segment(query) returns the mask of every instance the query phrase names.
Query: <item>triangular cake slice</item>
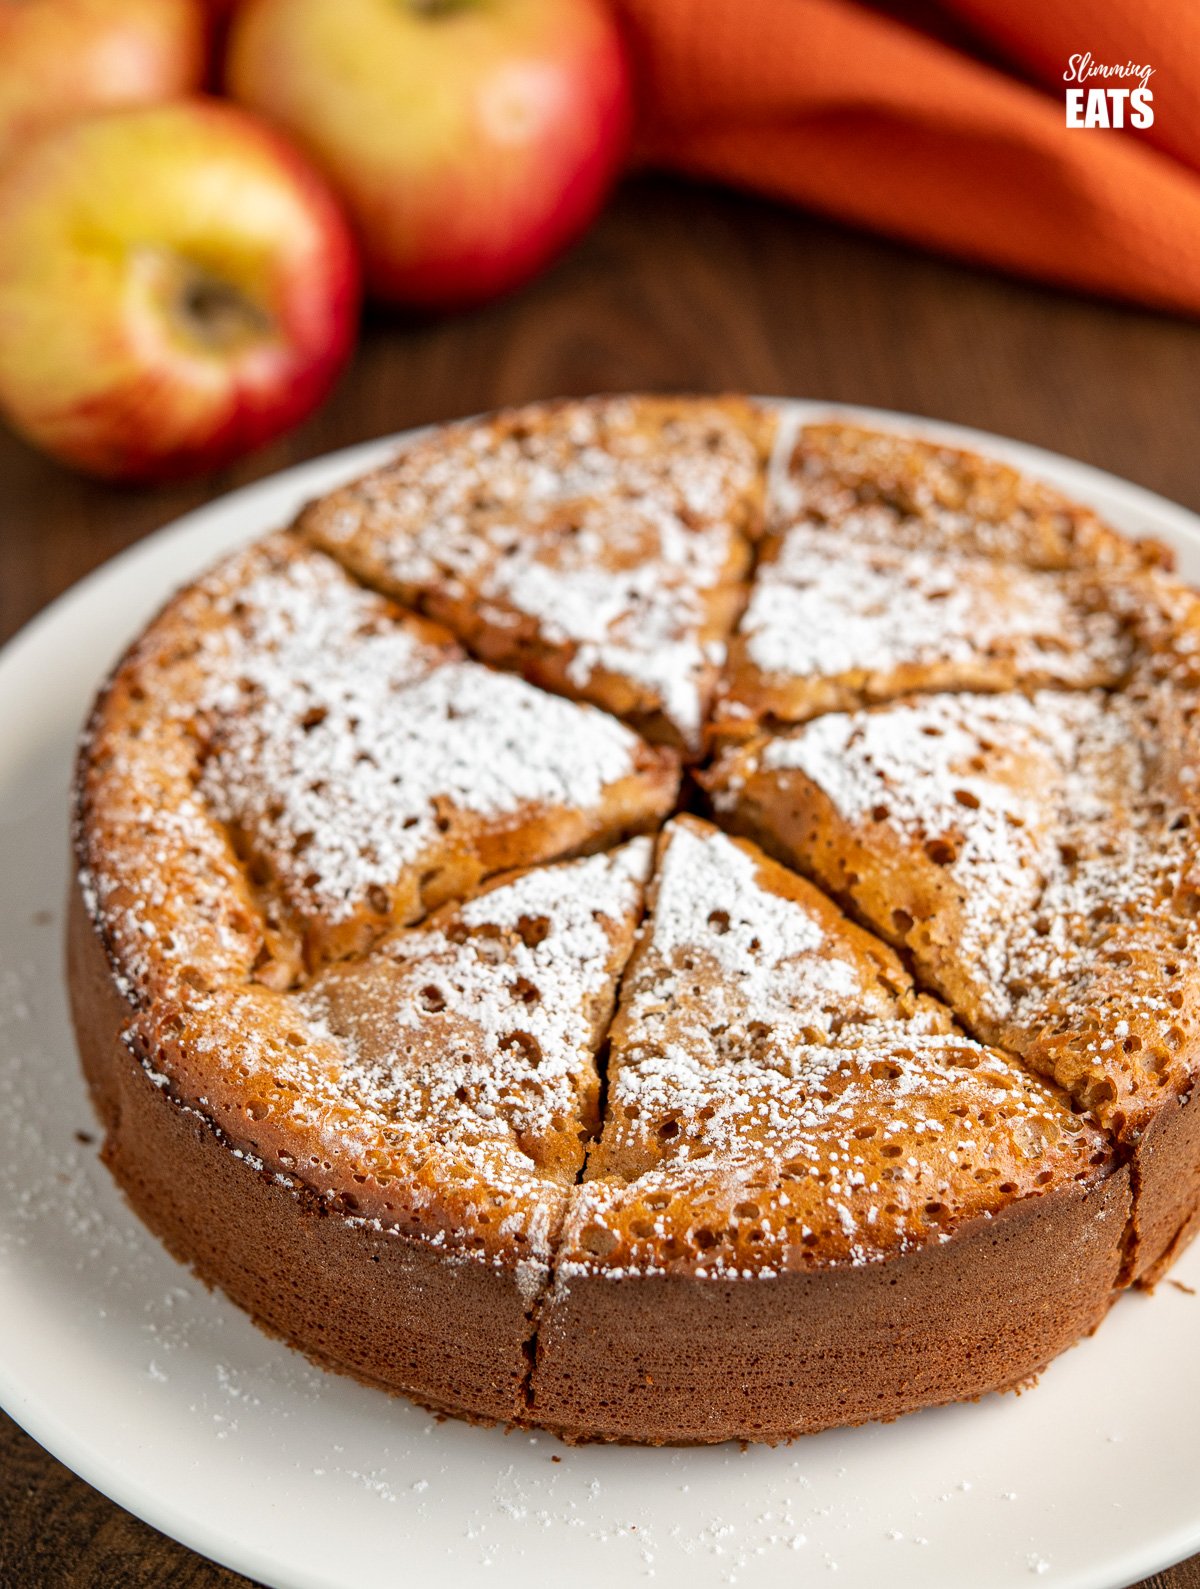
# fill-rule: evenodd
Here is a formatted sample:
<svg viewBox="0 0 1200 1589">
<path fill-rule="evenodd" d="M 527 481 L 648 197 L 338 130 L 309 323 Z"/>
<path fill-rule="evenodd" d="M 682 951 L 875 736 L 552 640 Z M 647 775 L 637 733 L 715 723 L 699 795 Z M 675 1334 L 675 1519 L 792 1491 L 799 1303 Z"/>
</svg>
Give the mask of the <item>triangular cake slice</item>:
<svg viewBox="0 0 1200 1589">
<path fill-rule="evenodd" d="M 1100 524 L 1095 515 L 993 460 L 855 427 L 814 426 L 803 429 L 774 505 L 773 520 L 718 692 L 714 726 L 723 737 L 739 737 L 764 724 L 801 722 L 823 711 L 845 709 L 919 690 L 1112 685 L 1130 669 L 1130 640 L 1112 601 L 1107 572 L 1116 566 L 1127 572 L 1159 557 L 1159 549 L 1134 548 Z"/>
<path fill-rule="evenodd" d="M 1195 734 L 1172 689 L 1151 685 L 1144 694 L 934 695 L 862 712 L 828 715 L 792 732 L 727 753 L 706 778 L 716 808 L 742 830 L 821 881 L 892 942 L 907 948 L 923 981 L 942 992 L 976 1034 L 1015 1049 L 1121 1134 L 1134 1135 L 1165 1101 L 1191 1087 L 1200 1045 L 1200 876 L 1196 864 Z"/>
<path fill-rule="evenodd" d="M 945 550 L 934 540 L 920 550 L 895 547 L 874 515 L 855 512 L 838 521 L 801 521 L 770 537 L 729 655 L 715 711 L 717 733 L 733 738 L 762 724 L 800 722 L 825 711 L 843 709 L 920 690 L 1000 690 L 1047 685 L 1086 687 L 1116 684 L 1129 669 L 1130 645 L 1117 615 L 1105 608 L 1104 587 L 1087 575 L 1026 569 Z"/>
<path fill-rule="evenodd" d="M 451 427 L 406 448 L 390 465 L 312 505 L 301 518 L 303 532 L 376 587 L 447 625 L 474 655 L 568 696 L 597 704 L 625 718 L 651 739 L 695 750 L 729 632 L 740 608 L 752 537 L 758 533 L 773 418 L 744 400 L 645 397 L 541 405 Z"/>
<path fill-rule="evenodd" d="M 269 1164 L 278 1182 L 306 1195 L 313 1194 L 343 1214 L 444 1246 L 479 1252 L 499 1263 L 532 1259 L 544 1265 L 565 1206 L 563 1184 L 533 1161 L 504 1120 L 487 1125 L 464 1109 L 457 1120 L 423 1118 L 409 1111 L 403 1089 L 378 1085 L 379 1073 L 364 1067 L 361 1054 L 331 1028 L 318 1002 L 309 1010 L 292 995 L 253 983 L 190 990 L 188 999 L 153 1005 L 139 1012 L 121 1039 L 158 1089 L 223 1133 L 238 1157 L 260 1171 Z M 206 1239 L 219 1246 L 224 1233 L 215 1226 Z"/>
<path fill-rule="evenodd" d="M 503 877 L 467 903 L 443 907 L 421 926 L 392 932 L 363 960 L 326 967 L 300 997 L 304 1010 L 343 1043 L 351 1056 L 341 1083 L 359 1097 L 452 1141 L 509 1138 L 544 1173 L 569 1184 L 583 1167 L 584 1143 L 598 1131 L 599 1075 L 595 1060 L 612 1016 L 616 989 L 640 918 L 652 843 L 641 837 L 618 850 Z"/>
<path fill-rule="evenodd" d="M 227 566 L 208 583 L 217 614 L 201 667 L 208 669 L 207 692 L 196 720 L 205 745 L 199 789 L 248 862 L 274 935 L 275 962 L 259 968 L 260 978 L 287 983 L 297 971 L 363 949 L 383 928 L 411 921 L 504 870 L 600 847 L 655 825 L 674 802 L 679 770 L 672 752 L 648 746 L 617 719 L 466 659 L 446 633 L 355 584 L 334 561 L 285 536 Z"/>
<path fill-rule="evenodd" d="M 1053 1087 L 1028 1074 L 1018 1062 L 961 1034 L 943 1005 L 918 993 L 894 952 L 850 921 L 818 890 L 747 844 L 691 818 L 680 818 L 664 831 L 646 925 L 627 970 L 610 1042 L 608 1116 L 566 1228 L 558 1271 L 673 1265 L 713 1274 L 773 1271 L 882 1259 L 943 1237 L 964 1222 L 994 1216 L 1016 1200 L 1100 1178 L 1112 1161 L 1103 1136 Z"/>
</svg>

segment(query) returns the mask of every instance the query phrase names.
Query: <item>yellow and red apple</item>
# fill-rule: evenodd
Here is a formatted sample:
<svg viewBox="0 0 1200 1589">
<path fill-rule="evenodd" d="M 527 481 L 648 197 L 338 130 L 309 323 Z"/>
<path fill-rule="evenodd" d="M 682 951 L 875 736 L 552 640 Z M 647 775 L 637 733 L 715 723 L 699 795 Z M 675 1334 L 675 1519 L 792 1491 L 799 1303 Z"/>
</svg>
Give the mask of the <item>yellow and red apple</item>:
<svg viewBox="0 0 1200 1589">
<path fill-rule="evenodd" d="M 200 0 L 0 0 L 0 164 L 46 127 L 93 108 L 160 102 L 196 91 L 201 85 L 206 72 L 207 20 Z"/>
<path fill-rule="evenodd" d="M 349 354 L 357 321 L 358 267 L 353 237 L 324 181 L 276 134 L 236 107 L 194 98 L 162 106 L 100 113 L 72 121 L 43 136 L 0 172 L 0 407 L 19 431 L 60 458 L 97 475 L 128 480 L 168 477 L 215 466 L 293 426 L 322 398 Z"/>
<path fill-rule="evenodd" d="M 348 206 L 361 236 L 369 286 L 381 298 L 442 307 L 482 300 L 525 280 L 583 230 L 603 201 L 625 154 L 631 115 L 630 73 L 621 36 L 603 0 L 245 0 L 235 14 L 225 78 L 234 96 L 287 130 L 324 171 Z"/>
</svg>

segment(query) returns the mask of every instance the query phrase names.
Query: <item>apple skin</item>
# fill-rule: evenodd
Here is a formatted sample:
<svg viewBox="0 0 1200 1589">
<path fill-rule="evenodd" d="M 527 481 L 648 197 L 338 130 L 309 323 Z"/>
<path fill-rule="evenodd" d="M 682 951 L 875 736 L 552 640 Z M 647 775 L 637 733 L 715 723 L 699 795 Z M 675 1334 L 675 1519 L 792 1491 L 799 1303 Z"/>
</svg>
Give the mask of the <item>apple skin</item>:
<svg viewBox="0 0 1200 1589">
<path fill-rule="evenodd" d="M 348 206 L 362 240 L 369 290 L 378 298 L 443 309 L 482 301 L 522 283 L 584 230 L 602 204 L 626 154 L 632 118 L 631 70 L 622 37 L 603 0 L 245 0 L 235 14 L 225 78 L 233 96 L 287 130 L 323 170 Z"/>
<path fill-rule="evenodd" d="M 324 397 L 353 347 L 359 297 L 359 268 L 352 234 L 327 186 L 281 138 L 238 108 L 203 98 L 79 118 L 44 136 L 0 173 L 0 408 L 24 436 L 70 465 L 99 476 L 128 482 L 170 478 L 217 467 L 293 426 Z"/>
<path fill-rule="evenodd" d="M 21 149 L 32 135 L 71 116 L 102 107 L 160 102 L 192 93 L 202 85 L 207 65 L 207 19 L 200 0 L 0 0 L 0 163 Z"/>
</svg>

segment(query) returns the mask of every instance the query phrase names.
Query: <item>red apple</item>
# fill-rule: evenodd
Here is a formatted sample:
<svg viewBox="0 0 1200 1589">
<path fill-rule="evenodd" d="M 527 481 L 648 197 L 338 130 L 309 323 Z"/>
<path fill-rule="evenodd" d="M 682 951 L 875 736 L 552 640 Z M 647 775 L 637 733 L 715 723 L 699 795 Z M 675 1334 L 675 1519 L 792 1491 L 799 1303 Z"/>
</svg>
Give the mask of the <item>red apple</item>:
<svg viewBox="0 0 1200 1589">
<path fill-rule="evenodd" d="M 311 410 L 328 389 L 352 347 L 358 297 L 358 267 L 352 236 L 324 182 L 276 134 L 233 106 L 197 99 L 80 118 L 42 137 L 0 174 L 0 407 L 24 435 L 65 461 L 97 475 L 128 480 L 166 477 L 213 467 L 287 429 Z"/>
<path fill-rule="evenodd" d="M 19 149 L 33 133 L 75 114 L 105 106 L 161 102 L 199 89 L 206 70 L 206 18 L 199 0 L 0 0 L 0 162 Z"/>
<path fill-rule="evenodd" d="M 226 79 L 234 96 L 284 127 L 320 165 L 345 200 L 361 232 L 370 289 L 383 298 L 442 307 L 485 299 L 526 279 L 584 229 L 599 208 L 626 150 L 631 114 L 630 74 L 620 34 L 602 0 L 247 0 L 235 14 Z"/>
</svg>

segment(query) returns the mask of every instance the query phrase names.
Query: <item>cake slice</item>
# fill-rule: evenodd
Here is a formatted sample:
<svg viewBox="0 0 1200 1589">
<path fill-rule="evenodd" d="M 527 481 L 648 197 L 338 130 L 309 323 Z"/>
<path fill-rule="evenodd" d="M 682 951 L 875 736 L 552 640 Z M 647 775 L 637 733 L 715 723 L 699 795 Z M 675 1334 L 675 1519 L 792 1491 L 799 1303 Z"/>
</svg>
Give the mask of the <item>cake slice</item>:
<svg viewBox="0 0 1200 1589">
<path fill-rule="evenodd" d="M 992 460 L 854 426 L 805 426 L 777 489 L 767 538 L 718 692 L 714 727 L 725 739 L 918 690 L 1114 685 L 1131 665 L 1131 641 L 1113 600 L 1112 570 L 1128 574 L 1161 557 L 1159 548 L 1136 548 L 1109 532 L 1093 514 Z"/>
<path fill-rule="evenodd" d="M 271 930 L 272 954 L 258 969 L 259 979 L 285 986 L 302 971 L 362 949 L 385 927 L 409 922 L 503 870 L 600 847 L 652 826 L 673 805 L 679 770 L 671 752 L 649 746 L 618 720 L 467 660 L 444 630 L 403 613 L 350 579 L 335 562 L 287 536 L 219 571 L 207 587 L 215 608 L 212 631 L 196 664 L 205 679 L 194 722 L 202 745 L 198 790 L 246 860 Z"/>
<path fill-rule="evenodd" d="M 944 994 L 975 1032 L 1018 1050 L 1118 1129 L 1135 1126 L 1169 1094 L 1188 1086 L 1200 1037 L 1200 1000 L 1189 992 L 1199 960 L 1193 794 L 1168 763 L 1175 757 L 1167 718 L 1118 695 L 1045 693 L 1025 696 L 930 696 L 861 713 L 831 714 L 787 735 L 760 740 L 723 758 L 707 778 L 717 809 L 847 900 L 885 937 L 909 950 L 924 981 Z"/>
<path fill-rule="evenodd" d="M 769 536 L 718 692 L 714 718 L 717 734 L 735 738 L 762 725 L 798 723 L 825 711 L 846 709 L 918 690 L 993 690 L 1058 684 L 1078 688 L 1116 684 L 1129 669 L 1132 648 L 1117 615 L 1106 608 L 1104 584 L 1082 573 L 1032 570 L 946 549 L 933 533 L 921 549 L 897 547 L 887 517 L 857 509 L 835 520 L 804 519 Z"/>
<path fill-rule="evenodd" d="M 162 998 L 138 1012 L 121 1000 L 82 1033 L 83 1056 L 106 1130 L 105 1157 L 141 1214 L 175 1252 L 220 1285 L 264 1327 L 296 1343 L 318 1361 L 469 1416 L 508 1420 L 522 1416 L 535 1302 L 546 1286 L 569 1187 L 533 1160 L 506 1120 L 463 1111 L 455 1118 L 410 1114 L 403 1087 L 392 1094 L 362 1067 L 362 1055 L 289 994 L 259 984 L 198 986 L 191 978 L 181 999 Z"/>
<path fill-rule="evenodd" d="M 939 1251 L 954 1235 L 960 1255 L 977 1241 L 985 1254 L 975 1296 L 954 1294 L 954 1343 L 970 1356 L 979 1389 L 1010 1383 L 1024 1352 L 1019 1319 L 1051 1297 L 1063 1343 L 1096 1324 L 1117 1276 L 1128 1188 L 1102 1132 L 1059 1091 L 1006 1055 L 965 1037 L 939 1002 L 917 993 L 896 955 L 811 886 L 755 849 L 689 817 L 665 829 L 646 922 L 624 979 L 610 1046 L 608 1107 L 602 1135 L 566 1214 L 552 1289 L 540 1323 L 531 1401 L 537 1421 L 570 1430 L 586 1406 L 593 1426 L 612 1437 L 645 1420 L 658 1438 L 722 1438 L 726 1420 L 753 1420 L 766 1438 L 796 1431 L 795 1404 L 806 1407 L 804 1429 L 890 1414 L 894 1398 L 945 1395 L 920 1386 L 925 1332 L 947 1328 L 937 1309 Z M 709 1389 L 710 1428 L 687 1403 L 687 1381 L 716 1338 L 724 1372 Z M 757 1322 L 729 1289 L 751 1280 L 784 1292 Z M 986 1316 L 1000 1274 L 1012 1319 Z M 601 1382 L 622 1388 L 597 1408 L 592 1377 L 605 1364 Z M 861 1403 L 846 1385 L 871 1384 Z"/>
<path fill-rule="evenodd" d="M 390 465 L 310 506 L 300 521 L 304 533 L 370 584 L 447 625 L 474 655 L 573 698 L 593 702 L 629 721 L 649 738 L 695 751 L 725 643 L 743 600 L 743 580 L 761 519 L 765 458 L 774 424 L 769 414 L 740 399 L 683 399 L 646 397 L 541 405 L 459 425 L 407 446 Z"/>
<path fill-rule="evenodd" d="M 1088 1175 L 1092 1154 L 1104 1158 L 1102 1137 L 1054 1090 L 1011 1059 L 966 1037 L 940 1002 L 918 992 L 894 952 L 845 916 L 813 886 L 748 845 L 690 817 L 673 820 L 663 835 L 646 926 L 628 967 L 610 1043 L 608 1108 L 603 1133 L 588 1162 L 587 1180 L 631 1182 L 661 1169 L 667 1184 L 700 1176 L 733 1187 L 749 1177 L 772 1203 L 779 1220 L 756 1235 L 757 1261 L 791 1263 L 850 1261 L 887 1255 L 1068 1173 Z M 709 1254 L 720 1265 L 737 1248 L 736 1216 Z M 975 1142 L 979 1111 L 989 1115 Z"/>
<path fill-rule="evenodd" d="M 617 983 L 629 954 L 641 912 L 652 841 L 641 837 L 613 852 L 529 870 L 498 880 L 467 903 L 443 907 L 419 927 L 390 932 L 364 960 L 326 967 L 300 996 L 304 1011 L 345 1046 L 350 1058 L 341 1075 L 342 1088 L 371 1108 L 401 1120 L 420 1120 L 441 1139 L 458 1142 L 510 1139 L 546 1176 L 570 1184 L 584 1165 L 584 1143 L 597 1133 L 600 1081 L 595 1059 L 611 1020 Z"/>
</svg>

